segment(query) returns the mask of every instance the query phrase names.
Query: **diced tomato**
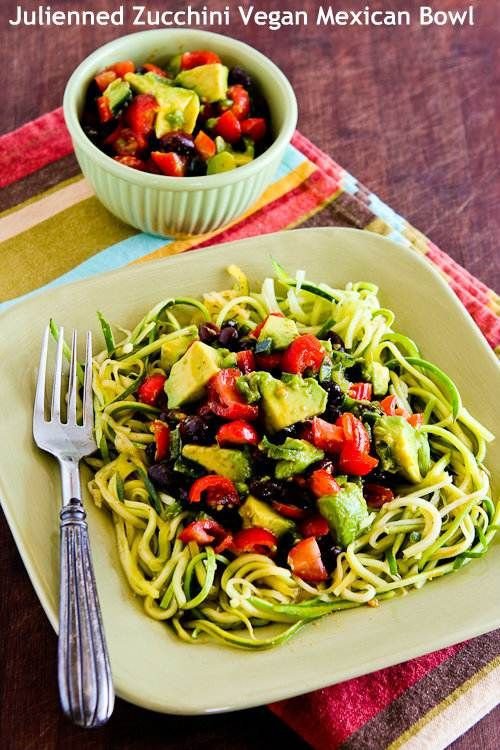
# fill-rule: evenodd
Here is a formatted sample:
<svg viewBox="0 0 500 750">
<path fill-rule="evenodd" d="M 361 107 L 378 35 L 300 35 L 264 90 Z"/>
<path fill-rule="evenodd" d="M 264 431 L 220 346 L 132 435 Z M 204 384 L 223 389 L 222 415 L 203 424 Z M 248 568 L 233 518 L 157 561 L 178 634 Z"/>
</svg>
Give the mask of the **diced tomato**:
<svg viewBox="0 0 500 750">
<path fill-rule="evenodd" d="M 385 397 L 381 402 L 380 400 L 380 405 L 385 414 L 391 416 L 399 416 L 408 417 L 409 415 L 407 410 L 401 407 L 398 407 L 398 402 L 397 397 L 393 395 L 390 395 Z"/>
<path fill-rule="evenodd" d="M 250 98 L 246 89 L 241 84 L 237 84 L 230 87 L 227 92 L 228 98 L 232 100 L 233 104 L 230 110 L 238 120 L 243 120 L 248 117 L 250 110 Z"/>
<path fill-rule="evenodd" d="M 323 516 L 317 514 L 304 520 L 299 526 L 300 533 L 305 537 L 322 537 L 328 535 L 329 531 L 329 527 L 327 521 Z"/>
<path fill-rule="evenodd" d="M 319 582 L 327 580 L 328 574 L 321 558 L 321 553 L 317 542 L 313 535 L 304 539 L 297 543 L 290 551 L 288 557 L 288 563 L 292 571 L 297 577 L 310 582 Z"/>
<path fill-rule="evenodd" d="M 166 152 L 152 151 L 151 156 L 152 160 L 165 176 L 180 177 L 185 176 L 186 166 L 186 158 L 174 152 Z"/>
<path fill-rule="evenodd" d="M 278 541 L 277 537 L 270 531 L 261 527 L 252 527 L 247 529 L 243 529 L 234 534 L 232 548 L 236 554 L 249 553 L 253 553 L 271 555 L 275 553 L 277 549 Z"/>
<path fill-rule="evenodd" d="M 352 383 L 349 389 L 349 396 L 353 399 L 358 400 L 362 400 L 371 401 L 372 395 L 373 387 L 371 383 L 360 382 L 358 383 Z"/>
<path fill-rule="evenodd" d="M 232 481 L 229 479 L 216 474 L 210 474 L 195 480 L 188 493 L 188 500 L 192 503 L 198 503 L 203 499 L 209 507 L 215 510 L 221 510 L 224 508 L 233 508 L 239 505 L 240 502 L 238 493 Z"/>
<path fill-rule="evenodd" d="M 222 137 L 227 142 L 232 144 L 237 142 L 241 137 L 241 128 L 239 120 L 236 117 L 231 110 L 226 110 L 217 120 L 215 127 L 216 134 Z"/>
<path fill-rule="evenodd" d="M 341 451 L 339 461 L 339 467 L 340 471 L 353 475 L 359 476 L 363 476 L 371 472 L 378 464 L 378 460 L 367 453 L 362 452 L 351 442 L 346 442 Z"/>
<path fill-rule="evenodd" d="M 168 457 L 170 445 L 170 430 L 167 424 L 160 420 L 154 420 L 151 427 L 154 437 L 156 447 L 155 456 L 155 461 L 161 461 Z"/>
<path fill-rule="evenodd" d="M 181 55 L 180 66 L 180 70 L 186 70 L 203 65 L 209 64 L 220 63 L 221 59 L 215 52 L 207 50 L 194 50 L 196 51 L 186 52 Z"/>
<path fill-rule="evenodd" d="M 152 406 L 156 405 L 159 397 L 164 391 L 164 385 L 166 381 L 166 377 L 159 373 L 155 373 L 144 380 L 138 388 L 138 397 L 141 402 Z"/>
<path fill-rule="evenodd" d="M 239 351 L 236 356 L 238 368 L 245 374 L 255 371 L 256 367 L 255 355 L 251 349 Z"/>
<path fill-rule="evenodd" d="M 344 441 L 344 433 L 342 427 L 334 425 L 319 417 L 314 417 L 311 423 L 306 426 L 303 437 L 311 442 L 317 447 L 329 453 L 339 453 Z"/>
<path fill-rule="evenodd" d="M 117 74 L 112 70 L 105 70 L 100 73 L 94 77 L 94 80 L 101 93 L 105 91 L 109 84 L 113 82 L 117 78 Z"/>
<path fill-rule="evenodd" d="M 255 355 L 256 368 L 260 370 L 270 371 L 274 370 L 281 369 L 282 365 L 282 353 L 278 352 L 275 352 L 270 354 L 259 354 Z"/>
<path fill-rule="evenodd" d="M 96 103 L 99 119 L 103 124 L 112 120 L 114 116 L 110 108 L 109 103 L 107 98 L 103 96 L 96 99 Z"/>
<path fill-rule="evenodd" d="M 273 312 L 259 323 L 253 330 L 250 334 L 253 338 L 258 339 L 259 336 L 265 324 L 270 316 L 278 317 L 282 317 L 281 318 L 285 317 L 283 313 L 279 312 Z"/>
<path fill-rule="evenodd" d="M 142 170 L 146 170 L 146 163 L 141 159 L 135 156 L 129 155 L 121 155 L 113 157 L 115 161 L 116 161 L 126 166 L 137 169 Z"/>
<path fill-rule="evenodd" d="M 352 444 L 360 453 L 368 453 L 370 449 L 370 440 L 368 432 L 361 421 L 350 412 L 345 412 L 336 420 L 336 425 L 342 428 L 345 442 Z"/>
<path fill-rule="evenodd" d="M 258 433 L 252 424 L 244 420 L 236 420 L 220 426 L 216 438 L 219 445 L 256 445 L 261 441 Z"/>
<path fill-rule="evenodd" d="M 267 130 L 267 124 L 265 118 L 249 118 L 241 121 L 241 132 L 243 136 L 249 137 L 256 142 L 261 140 L 265 137 Z"/>
<path fill-rule="evenodd" d="M 365 483 L 363 489 L 363 494 L 369 506 L 379 508 L 385 503 L 389 502 L 394 499 L 394 495 L 391 489 L 375 483 Z"/>
<path fill-rule="evenodd" d="M 295 505 L 291 504 L 282 503 L 278 501 L 272 501 L 272 507 L 279 513 L 283 516 L 291 519 L 298 520 L 303 519 L 307 515 L 307 511 Z"/>
<path fill-rule="evenodd" d="M 421 413 L 413 413 L 407 417 L 407 421 L 412 427 L 417 428 L 421 427 L 423 424 L 424 419 L 424 415 Z"/>
<path fill-rule="evenodd" d="M 193 541 L 202 546 L 212 545 L 213 541 L 218 541 L 214 549 L 216 553 L 220 553 L 232 545 L 232 535 L 228 532 L 219 524 L 215 521 L 211 519 L 204 519 L 190 523 L 186 526 L 179 535 L 179 539 L 186 544 Z"/>
<path fill-rule="evenodd" d="M 337 494 L 340 490 L 340 487 L 332 475 L 324 468 L 319 468 L 312 472 L 308 483 L 311 491 L 317 498 L 327 495 Z"/>
<path fill-rule="evenodd" d="M 141 150 L 141 146 L 139 142 L 139 137 L 133 132 L 131 128 L 121 128 L 120 126 L 119 131 L 113 139 L 112 146 L 117 155 L 122 156 L 136 156 L 138 151 Z"/>
<path fill-rule="evenodd" d="M 132 100 L 126 110 L 124 118 L 138 140 L 141 149 L 147 145 L 147 139 L 153 129 L 154 122 L 159 106 L 155 97 L 149 94 L 138 94 Z"/>
<path fill-rule="evenodd" d="M 214 140 L 201 129 L 194 140 L 194 144 L 197 151 L 200 156 L 205 160 L 207 160 L 215 155 L 216 151 L 216 145 Z"/>
<path fill-rule="evenodd" d="M 146 71 L 151 72 L 158 76 L 167 78 L 171 77 L 163 69 L 156 65 L 151 63 L 146 63 L 142 66 Z"/>
<path fill-rule="evenodd" d="M 241 375 L 240 369 L 232 368 L 228 368 L 220 371 L 210 379 L 208 386 L 208 404 L 212 412 L 218 416 L 227 419 L 236 419 L 253 420 L 258 417 L 258 407 L 247 403 L 242 395 L 236 387 L 236 381 Z"/>
<path fill-rule="evenodd" d="M 305 370 L 309 369 L 313 372 L 318 372 L 325 357 L 325 352 L 319 339 L 311 334 L 305 334 L 298 337 L 293 341 L 283 354 L 282 365 L 283 370 L 290 373 L 303 374 Z"/>
<path fill-rule="evenodd" d="M 108 67 L 108 70 L 115 72 L 118 77 L 124 77 L 128 73 L 133 73 L 135 70 L 135 66 L 134 62 L 130 60 L 120 61 Z"/>
</svg>

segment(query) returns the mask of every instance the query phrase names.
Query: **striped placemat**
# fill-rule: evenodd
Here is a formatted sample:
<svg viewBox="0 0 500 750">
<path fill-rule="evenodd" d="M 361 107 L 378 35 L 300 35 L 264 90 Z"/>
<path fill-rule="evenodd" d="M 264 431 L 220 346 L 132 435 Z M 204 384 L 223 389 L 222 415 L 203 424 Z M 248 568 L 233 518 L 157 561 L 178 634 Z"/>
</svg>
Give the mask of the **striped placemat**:
<svg viewBox="0 0 500 750">
<path fill-rule="evenodd" d="M 162 239 L 138 232 L 110 215 L 101 205 L 78 169 L 60 108 L 0 138 L 0 258 L 3 266 L 0 276 L 0 308 L 55 285 L 84 278 L 131 263 L 139 263 L 211 245 L 299 226 L 351 226 L 379 233 L 425 256 L 443 275 L 471 315 L 492 347 L 500 347 L 500 297 L 474 277 L 297 131 L 286 153 L 273 183 L 247 214 L 224 229 L 186 240 Z M 340 747 L 358 750 L 443 748 L 500 702 L 500 630 L 481 637 L 378 672 L 296 698 L 274 704 L 270 708 L 315 748 L 334 750 Z"/>
</svg>

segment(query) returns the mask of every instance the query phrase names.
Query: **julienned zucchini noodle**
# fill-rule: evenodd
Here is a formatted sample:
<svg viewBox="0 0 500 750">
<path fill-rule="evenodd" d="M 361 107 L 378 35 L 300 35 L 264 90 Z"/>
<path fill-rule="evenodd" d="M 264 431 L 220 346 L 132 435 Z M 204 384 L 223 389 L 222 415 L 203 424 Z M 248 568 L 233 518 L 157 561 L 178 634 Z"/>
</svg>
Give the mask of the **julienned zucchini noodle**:
<svg viewBox="0 0 500 750">
<path fill-rule="evenodd" d="M 500 507 L 492 500 L 488 472 L 482 463 L 492 434 L 467 411 L 451 378 L 422 357 L 414 341 L 393 330 L 395 315 L 380 305 L 377 286 L 367 282 L 348 283 L 343 290 L 308 281 L 302 271 L 291 277 L 275 262 L 275 278 L 265 279 L 259 292 L 251 290 L 244 272 L 233 265 L 228 270 L 234 282 L 231 289 L 206 293 L 201 300 L 180 297 L 161 301 L 130 331 L 109 324 L 99 312 L 106 347 L 94 360 L 93 382 L 98 453 L 88 460 L 95 473 L 89 487 L 95 503 L 111 512 L 122 571 L 150 617 L 167 623 L 184 642 L 195 643 L 211 638 L 240 648 L 261 649 L 283 643 L 306 623 L 333 611 L 380 603 L 454 571 L 486 552 L 498 528 Z M 262 635 L 260 627 L 275 624 Z"/>
</svg>

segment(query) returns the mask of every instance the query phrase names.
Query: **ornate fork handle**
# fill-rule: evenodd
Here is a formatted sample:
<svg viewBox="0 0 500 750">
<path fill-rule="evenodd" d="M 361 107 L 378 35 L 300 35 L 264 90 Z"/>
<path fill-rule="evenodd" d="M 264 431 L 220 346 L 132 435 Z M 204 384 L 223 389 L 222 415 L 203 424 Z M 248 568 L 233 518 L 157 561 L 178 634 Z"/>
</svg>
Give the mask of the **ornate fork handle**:
<svg viewBox="0 0 500 750">
<path fill-rule="evenodd" d="M 111 715 L 114 704 L 114 693 L 97 592 L 90 553 L 86 515 L 80 499 L 72 498 L 61 510 L 60 543 L 60 593 L 58 657 L 58 678 L 61 703 L 64 713 L 77 724 L 84 727 L 96 727 L 105 723 Z"/>
</svg>

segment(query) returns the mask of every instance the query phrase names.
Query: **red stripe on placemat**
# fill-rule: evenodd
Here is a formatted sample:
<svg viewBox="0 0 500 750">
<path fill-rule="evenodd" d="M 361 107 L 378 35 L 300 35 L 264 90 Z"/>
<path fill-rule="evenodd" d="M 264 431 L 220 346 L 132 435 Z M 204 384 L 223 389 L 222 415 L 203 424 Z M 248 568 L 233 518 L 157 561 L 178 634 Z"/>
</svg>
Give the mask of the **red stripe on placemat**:
<svg viewBox="0 0 500 750">
<path fill-rule="evenodd" d="M 490 345 L 494 348 L 500 345 L 500 319 L 489 306 L 491 291 L 488 287 L 478 280 L 430 241 L 428 242 L 429 251 L 425 257 L 446 274 L 449 285 L 460 300 L 481 330 Z"/>
<path fill-rule="evenodd" d="M 199 249 L 212 245 L 269 233 L 285 229 L 316 209 L 330 199 L 339 189 L 338 183 L 318 170 L 314 172 L 300 185 L 276 199 L 219 234 L 191 247 L 190 250 Z"/>
<path fill-rule="evenodd" d="M 0 137 L 0 187 L 4 187 L 23 178 L 49 164 L 70 154 L 73 150 L 70 136 L 65 125 L 61 107 Z"/>
<path fill-rule="evenodd" d="M 312 162 L 321 168 L 328 175 L 338 181 L 345 171 L 342 167 L 338 164 L 328 155 L 322 151 L 298 131 L 295 132 L 291 142 L 293 146 L 309 159 Z"/>
<path fill-rule="evenodd" d="M 463 643 L 418 658 L 413 660 L 301 696 L 272 704 L 268 707 L 303 737 L 315 750 L 335 750 L 358 730 L 412 686 L 449 658 L 461 650 L 467 644 Z M 315 720 L 311 724 L 311 715 Z"/>
</svg>

